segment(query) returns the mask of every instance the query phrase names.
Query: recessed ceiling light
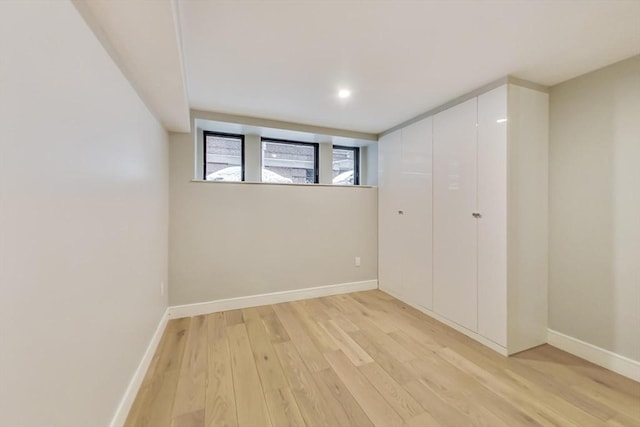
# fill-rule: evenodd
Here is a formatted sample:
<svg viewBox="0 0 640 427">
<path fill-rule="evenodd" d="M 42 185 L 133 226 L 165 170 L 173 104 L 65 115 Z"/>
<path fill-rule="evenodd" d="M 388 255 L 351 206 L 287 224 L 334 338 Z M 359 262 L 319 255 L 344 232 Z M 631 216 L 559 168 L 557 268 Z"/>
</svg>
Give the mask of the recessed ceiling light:
<svg viewBox="0 0 640 427">
<path fill-rule="evenodd" d="M 340 91 L 339 89 L 338 96 L 339 98 L 344 99 L 349 98 L 351 95 L 351 91 L 347 89 L 341 89 Z"/>
</svg>

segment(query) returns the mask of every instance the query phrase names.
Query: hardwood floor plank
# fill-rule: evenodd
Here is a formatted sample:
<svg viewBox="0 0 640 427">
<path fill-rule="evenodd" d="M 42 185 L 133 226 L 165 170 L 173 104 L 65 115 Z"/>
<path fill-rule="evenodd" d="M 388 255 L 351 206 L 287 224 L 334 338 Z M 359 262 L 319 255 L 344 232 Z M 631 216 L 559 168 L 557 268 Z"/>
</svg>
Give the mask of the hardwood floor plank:
<svg viewBox="0 0 640 427">
<path fill-rule="evenodd" d="M 574 421 L 579 425 L 599 425 L 603 422 L 595 416 L 590 414 L 582 409 L 575 406 L 566 400 L 556 394 L 550 393 L 542 387 L 534 383 L 513 371 L 505 369 L 505 373 L 517 383 L 527 389 L 531 397 L 542 403 L 555 409 L 560 413 L 568 415 L 570 419 Z"/>
<path fill-rule="evenodd" d="M 360 315 L 374 323 L 380 329 L 385 333 L 392 332 L 402 328 L 402 326 L 386 313 L 372 309 L 372 308 L 362 304 L 353 297 L 355 294 L 343 295 L 345 303 L 354 306 L 356 313 L 360 313 Z"/>
<path fill-rule="evenodd" d="M 172 412 L 172 426 L 179 427 L 204 427 L 205 393 L 207 378 L 207 325 L 205 316 L 196 316 L 191 319 L 188 337 L 185 346 L 176 394 Z"/>
<path fill-rule="evenodd" d="M 587 379 L 597 384 L 606 386 L 606 390 L 616 394 L 625 394 L 636 399 L 640 399 L 640 383 L 631 379 L 604 369 L 599 366 L 554 347 L 550 345 L 543 345 L 535 349 L 535 351 L 526 351 L 514 356 L 515 359 L 530 358 L 534 354 L 536 359 L 546 361 L 563 367 L 563 374 L 568 371 L 573 372 L 572 379 L 579 378 Z"/>
<path fill-rule="evenodd" d="M 181 364 L 188 333 L 191 318 L 169 320 L 158 350 L 157 348 L 158 360 L 152 377 L 148 383 L 148 388 L 144 394 L 139 396 L 134 403 L 134 410 L 129 413 L 125 426 L 161 427 L 170 426 L 172 409 L 176 394 Z M 140 404 L 136 401 L 141 398 Z"/>
<path fill-rule="evenodd" d="M 414 380 L 407 383 L 403 386 L 437 422 L 444 426 L 470 426 L 474 425 L 472 419 L 467 416 L 439 396 L 439 394 L 435 393 L 420 380 Z"/>
<path fill-rule="evenodd" d="M 239 426 L 271 426 L 270 420 L 264 395 L 255 363 L 246 328 L 244 323 L 227 326 L 227 331 L 231 358 L 235 400 Z"/>
<path fill-rule="evenodd" d="M 228 328 L 229 327 L 239 324 L 244 323 L 243 315 L 242 310 L 239 309 L 237 310 L 224 311 L 225 322 Z"/>
<path fill-rule="evenodd" d="M 347 297 L 344 295 L 334 295 L 322 298 L 324 302 L 330 304 L 340 312 L 345 315 L 356 314 L 360 312 L 359 308 L 349 303 Z"/>
<path fill-rule="evenodd" d="M 177 415 L 172 416 L 172 426 L 177 427 L 191 427 L 204 426 L 204 409 L 192 412 L 184 413 Z"/>
<path fill-rule="evenodd" d="M 527 390 L 522 390 L 505 375 L 497 372 L 492 372 L 475 364 L 473 359 L 469 359 L 462 356 L 450 349 L 443 350 L 448 362 L 471 375 L 485 387 L 490 390 L 506 402 L 509 402 L 533 420 L 536 424 L 546 426 L 575 426 L 576 424 L 556 411 L 528 398 Z"/>
<path fill-rule="evenodd" d="M 297 301 L 292 303 L 301 311 L 307 313 L 309 317 L 313 319 L 318 322 L 321 321 L 327 321 L 331 319 L 331 317 L 319 299 L 307 299 L 305 300 Z"/>
<path fill-rule="evenodd" d="M 373 360 L 369 354 L 361 347 L 344 331 L 333 321 L 331 320 L 327 322 L 321 322 L 320 326 L 329 336 L 333 338 L 337 346 L 336 350 L 339 348 L 349 359 L 354 365 L 359 366 L 368 363 L 372 363 Z"/>
<path fill-rule="evenodd" d="M 295 398 L 301 413 L 307 426 L 312 427 L 316 426 L 321 427 L 338 425 L 337 421 L 330 409 L 330 405 L 326 404 L 326 399 L 320 391 L 302 358 L 293 342 L 289 342 L 279 343 L 274 345 L 279 358 L 289 382 L 291 390 Z"/>
<path fill-rule="evenodd" d="M 266 306 L 270 308 L 268 311 L 264 310 L 260 311 L 261 317 L 265 326 L 268 335 L 272 343 L 277 343 L 281 342 L 290 341 L 290 337 L 271 306 Z"/>
<path fill-rule="evenodd" d="M 307 306 L 302 304 L 302 302 L 295 302 L 288 305 L 292 308 L 291 312 L 297 320 L 299 324 L 305 331 L 315 346 L 320 352 L 337 350 L 338 346 L 332 336 L 318 322 L 327 316 L 315 317 L 313 315 L 305 310 Z"/>
<path fill-rule="evenodd" d="M 484 395 L 491 391 L 482 389 L 481 385 L 470 375 L 450 364 L 435 353 L 425 352 L 419 358 L 406 362 L 406 366 L 420 378 L 421 382 L 438 395 L 451 406 L 456 408 L 472 420 L 474 425 L 498 426 L 508 426 L 509 424 L 492 412 L 481 402 Z"/>
<path fill-rule="evenodd" d="M 325 389 L 333 398 L 327 400 L 334 404 L 332 410 L 337 419 L 339 426 L 347 427 L 352 426 L 364 427 L 373 426 L 373 424 L 364 411 L 357 402 L 344 384 L 339 378 L 333 369 L 328 369 L 311 374 L 316 378 L 316 383 L 324 385 L 324 387 L 319 387 L 322 393 Z M 341 411 L 336 409 L 336 404 L 341 406 Z"/>
<path fill-rule="evenodd" d="M 488 384 L 456 362 L 456 353 L 446 347 L 437 346 L 432 342 L 423 340 L 417 341 L 401 332 L 391 334 L 405 346 L 412 347 L 414 352 L 421 357 L 415 363 L 424 363 L 436 369 L 435 381 L 440 381 L 446 387 L 452 387 L 447 381 L 454 378 L 454 387 L 460 390 L 460 397 L 465 401 L 474 402 L 473 407 L 469 409 L 487 418 L 486 412 L 490 411 L 489 419 L 496 415 L 508 425 L 548 425 L 550 420 L 560 420 L 553 411 L 542 409 L 546 416 L 539 416 L 540 407 L 533 409 L 525 403 L 517 406 L 512 404 L 513 400 L 519 398 L 512 393 L 517 393 L 514 388 L 509 389 L 506 385 Z M 430 377 L 430 372 L 426 371 L 422 374 Z M 492 377 L 497 381 L 499 374 Z M 451 365 L 458 369 L 451 371 Z M 468 357 L 474 353 L 466 353 Z M 500 360 L 508 360 L 500 356 Z M 461 355 L 458 359 L 465 360 Z M 469 411 L 463 407 L 463 412 Z M 445 377 L 438 377 L 444 373 Z M 509 390 L 506 394 L 505 389 Z"/>
<path fill-rule="evenodd" d="M 366 378 L 349 360 L 341 351 L 337 351 L 324 354 L 333 369 L 342 381 L 358 403 L 364 410 L 375 426 L 381 427 L 402 426 L 404 423 L 402 419 L 378 392 Z"/>
<path fill-rule="evenodd" d="M 415 399 L 404 389 L 383 369 L 376 363 L 370 363 L 359 368 L 362 373 L 366 376 L 369 381 L 397 413 L 407 422 L 421 414 L 425 411 Z"/>
<path fill-rule="evenodd" d="M 518 407 L 512 403 L 513 399 L 505 399 L 498 394 L 494 392 L 492 387 L 487 387 L 486 383 L 480 380 L 470 372 L 457 364 L 455 361 L 458 355 L 450 349 L 445 348 L 437 354 L 444 359 L 447 363 L 452 365 L 456 368 L 455 372 L 459 372 L 464 376 L 464 380 L 458 378 L 457 381 L 464 381 L 468 385 L 464 390 L 463 394 L 501 419 L 508 425 L 547 425 L 549 420 L 544 418 L 539 419 L 534 411 L 527 412 L 525 408 Z M 494 381 L 499 381 L 499 378 L 494 377 Z"/>
<path fill-rule="evenodd" d="M 537 373 L 544 376 L 550 386 L 561 390 L 570 389 L 573 393 L 565 396 L 570 402 L 603 420 L 607 420 L 621 412 L 629 421 L 633 420 L 640 425 L 640 405 L 636 405 L 639 397 L 629 393 L 632 389 L 625 387 L 618 389 L 612 388 L 613 381 L 620 385 L 620 379 L 612 375 L 607 376 L 604 382 L 597 379 L 602 376 L 596 373 L 602 369 L 589 369 L 584 361 L 576 361 L 577 357 L 558 351 L 553 351 L 552 346 L 543 346 L 534 352 L 525 352 L 518 354 L 514 358 Z M 570 367 L 577 364 L 584 366 L 587 370 L 587 375 L 579 373 Z M 549 355 L 557 355 L 560 359 L 569 362 L 566 364 L 558 363 L 557 359 Z M 640 383 L 636 386 L 640 390 Z"/>
<path fill-rule="evenodd" d="M 329 297 L 325 297 L 317 299 L 318 304 L 322 306 L 330 319 L 335 321 L 339 324 L 341 328 L 347 332 L 354 332 L 360 329 L 346 317 L 341 310 L 339 310 Z"/>
<path fill-rule="evenodd" d="M 242 318 L 244 323 L 246 323 L 252 320 L 255 321 L 262 321 L 262 317 L 257 307 L 249 307 L 251 308 L 246 308 L 238 310 L 242 313 Z"/>
<path fill-rule="evenodd" d="M 450 404 L 471 419 L 474 425 L 489 426 L 498 426 L 509 427 L 511 424 L 498 415 L 488 407 L 485 397 L 491 391 L 481 388 L 480 384 L 476 382 L 474 378 L 435 356 L 428 359 L 417 359 L 406 363 L 420 376 L 421 382 L 440 396 L 440 398 Z M 508 401 L 503 403 L 508 406 Z"/>
<path fill-rule="evenodd" d="M 307 424 L 304 421 L 294 397 L 291 391 L 288 387 L 267 391 L 265 395 L 272 423 L 275 427 L 303 427 Z"/>
<path fill-rule="evenodd" d="M 245 323 L 255 362 L 264 392 L 286 388 L 288 384 L 275 350 L 268 336 L 264 325 L 257 311 L 253 311 L 254 316 L 245 314 Z"/>
<path fill-rule="evenodd" d="M 512 358 L 507 358 L 492 351 L 486 352 L 482 349 L 473 345 L 467 345 L 467 336 L 460 339 L 453 339 L 449 336 L 448 332 L 444 332 L 437 329 L 426 332 L 418 331 L 416 328 L 408 327 L 406 331 L 399 331 L 389 334 L 395 339 L 406 347 L 413 348 L 416 353 L 422 358 L 429 359 L 435 355 L 439 355 L 450 363 L 453 363 L 447 353 L 449 351 L 454 351 L 466 359 L 474 361 L 490 371 L 492 376 L 506 381 L 517 390 L 520 386 L 504 375 L 504 371 L 508 368 L 521 373 L 533 373 L 528 369 L 523 370 L 521 365 L 517 361 Z M 407 335 L 405 332 L 409 332 L 412 336 Z"/>
<path fill-rule="evenodd" d="M 397 330 L 398 326 L 382 313 L 375 312 L 368 307 L 364 306 L 350 296 L 354 294 L 346 294 L 327 297 L 327 298 L 334 306 L 338 308 L 347 319 L 351 321 L 364 318 L 368 319 L 372 322 L 385 333 L 391 332 Z"/>
<path fill-rule="evenodd" d="M 632 399 L 611 400 L 605 393 L 602 393 L 598 390 L 581 388 L 572 384 L 571 389 L 576 392 L 579 393 L 587 399 L 586 406 L 582 405 L 578 406 L 584 409 L 590 414 L 595 415 L 595 411 L 606 416 L 598 417 L 604 420 L 616 419 L 629 425 L 637 424 L 640 427 L 640 405 Z"/>
<path fill-rule="evenodd" d="M 369 338 L 374 345 L 388 354 L 400 362 L 406 362 L 415 359 L 416 355 L 408 349 L 401 345 L 388 334 L 379 329 L 367 319 L 362 319 L 357 322 L 360 331 Z"/>
<path fill-rule="evenodd" d="M 273 306 L 275 312 L 286 330 L 292 342 L 302 357 L 306 365 L 310 371 L 317 371 L 327 369 L 329 365 L 311 339 L 294 314 L 292 308 L 286 304 L 279 304 Z"/>
<path fill-rule="evenodd" d="M 407 427 L 443 427 L 444 425 L 435 419 L 429 412 L 424 412 L 411 419 L 407 423 Z"/>
<path fill-rule="evenodd" d="M 415 379 L 415 374 L 410 371 L 403 363 L 391 356 L 387 350 L 390 349 L 381 347 L 373 343 L 362 331 L 360 331 L 349 334 L 358 344 L 396 381 L 401 384 Z M 396 346 L 400 346 L 400 344 L 396 344 Z"/>
<path fill-rule="evenodd" d="M 238 425 L 232 375 L 231 359 L 227 337 L 225 319 L 223 313 L 215 313 L 207 316 L 207 325 L 208 339 L 207 343 L 208 357 L 208 378 L 206 392 L 205 425 L 209 427 L 234 427 Z"/>
</svg>

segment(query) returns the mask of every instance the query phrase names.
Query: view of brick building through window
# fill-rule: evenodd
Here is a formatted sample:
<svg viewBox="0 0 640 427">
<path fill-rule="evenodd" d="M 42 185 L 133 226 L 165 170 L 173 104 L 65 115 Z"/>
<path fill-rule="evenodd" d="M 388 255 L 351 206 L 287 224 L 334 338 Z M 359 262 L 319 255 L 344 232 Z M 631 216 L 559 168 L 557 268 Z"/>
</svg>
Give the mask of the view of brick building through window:
<svg viewBox="0 0 640 427">
<path fill-rule="evenodd" d="M 237 181 L 242 181 L 242 148 L 243 140 L 241 136 L 227 136 L 205 133 L 205 179 L 210 180 Z"/>
<path fill-rule="evenodd" d="M 316 182 L 316 150 L 314 145 L 301 144 L 295 143 L 267 141 L 262 142 L 263 168 L 295 183 L 311 184 Z M 274 182 L 270 179 L 266 180 L 263 177 L 263 182 Z"/>
</svg>

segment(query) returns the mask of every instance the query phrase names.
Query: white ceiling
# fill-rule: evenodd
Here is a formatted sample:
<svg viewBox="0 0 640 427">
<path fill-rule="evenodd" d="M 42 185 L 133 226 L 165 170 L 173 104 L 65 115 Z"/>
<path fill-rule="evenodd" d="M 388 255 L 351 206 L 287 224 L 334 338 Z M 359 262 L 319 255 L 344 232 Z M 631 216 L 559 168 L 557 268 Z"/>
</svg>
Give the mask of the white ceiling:
<svg viewBox="0 0 640 427">
<path fill-rule="evenodd" d="M 169 131 L 188 132 L 190 128 L 189 110 L 183 64 L 179 28 L 177 5 L 174 0 L 72 0 L 78 11 L 149 108 Z"/>
<path fill-rule="evenodd" d="M 640 0 L 423 0 L 286 0 L 71 0 L 143 99 L 168 130 L 189 131 L 189 108 L 206 111 L 376 134 L 509 74 L 544 85 L 552 85 L 640 53 Z M 352 89 L 353 97 L 345 101 L 336 97 L 339 87 Z"/>
<path fill-rule="evenodd" d="M 640 53 L 640 1 L 603 0 L 599 1 L 365 1 L 224 1 L 178 0 L 189 103 L 191 108 L 373 133 L 378 133 L 508 74 L 544 85 L 553 85 L 584 73 Z M 336 91 L 343 87 L 351 88 L 353 95 L 348 101 L 337 100 Z"/>
</svg>

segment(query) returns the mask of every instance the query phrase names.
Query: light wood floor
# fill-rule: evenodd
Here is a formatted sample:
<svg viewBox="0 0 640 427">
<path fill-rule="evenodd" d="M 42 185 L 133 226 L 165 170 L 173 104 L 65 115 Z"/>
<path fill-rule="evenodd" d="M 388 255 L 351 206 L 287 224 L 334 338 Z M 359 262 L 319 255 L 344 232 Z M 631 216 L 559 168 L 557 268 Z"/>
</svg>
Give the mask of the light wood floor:
<svg viewBox="0 0 640 427">
<path fill-rule="evenodd" d="M 357 293 L 227 312 L 170 321 L 128 418 L 126 426 L 322 426 L 503 426 L 640 426 L 640 384 L 601 368 L 547 345 L 505 358 L 380 291 Z"/>
</svg>

